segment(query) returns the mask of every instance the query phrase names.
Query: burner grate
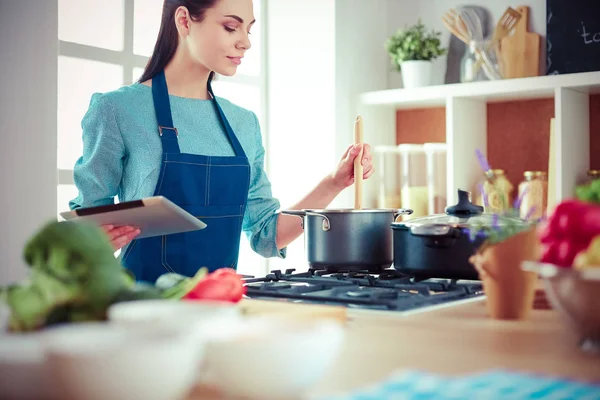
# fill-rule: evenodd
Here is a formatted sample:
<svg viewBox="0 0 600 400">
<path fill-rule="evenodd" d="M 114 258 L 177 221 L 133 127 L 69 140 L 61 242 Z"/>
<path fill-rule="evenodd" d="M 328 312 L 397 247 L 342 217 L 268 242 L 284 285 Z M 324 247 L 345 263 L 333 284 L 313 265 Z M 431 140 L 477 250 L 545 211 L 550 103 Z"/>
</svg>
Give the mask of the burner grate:
<svg viewBox="0 0 600 400">
<path fill-rule="evenodd" d="M 443 279 L 418 280 L 394 270 L 385 270 L 378 274 L 364 271 L 338 272 L 310 269 L 306 272 L 295 273 L 295 269 L 288 269 L 283 272 L 275 269 L 264 277 L 246 279 L 247 297 L 254 298 L 279 298 L 294 302 L 302 302 L 324 304 L 334 304 L 353 308 L 376 309 L 403 311 L 482 295 L 482 286 L 480 282 L 474 283 Z"/>
</svg>

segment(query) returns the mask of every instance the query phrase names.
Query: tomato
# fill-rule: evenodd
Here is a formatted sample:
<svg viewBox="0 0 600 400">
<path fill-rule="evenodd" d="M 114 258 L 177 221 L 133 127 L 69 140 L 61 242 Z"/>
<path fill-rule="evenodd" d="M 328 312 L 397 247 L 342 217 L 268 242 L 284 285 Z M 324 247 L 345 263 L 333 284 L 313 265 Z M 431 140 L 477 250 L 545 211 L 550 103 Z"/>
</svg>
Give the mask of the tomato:
<svg viewBox="0 0 600 400">
<path fill-rule="evenodd" d="M 240 300 L 246 292 L 246 289 L 241 278 L 237 274 L 235 270 L 228 268 L 222 268 L 210 274 L 202 280 L 190 291 L 182 298 L 186 300 L 210 300 L 236 302 Z"/>
</svg>

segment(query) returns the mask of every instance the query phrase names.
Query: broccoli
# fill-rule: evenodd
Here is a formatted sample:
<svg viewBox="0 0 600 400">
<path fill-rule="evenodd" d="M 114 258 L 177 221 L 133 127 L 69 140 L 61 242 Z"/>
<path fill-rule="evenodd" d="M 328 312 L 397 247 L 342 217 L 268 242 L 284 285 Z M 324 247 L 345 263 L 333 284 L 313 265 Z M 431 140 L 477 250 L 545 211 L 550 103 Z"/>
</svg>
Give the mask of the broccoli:
<svg viewBox="0 0 600 400">
<path fill-rule="evenodd" d="M 10 286 L 0 291 L 0 296 L 11 308 L 10 331 L 27 331 L 39 329 L 51 322 L 98 320 L 104 319 L 107 307 L 120 295 L 134 286 L 133 281 L 115 257 L 113 248 L 104 232 L 98 227 L 89 223 L 80 221 L 54 221 L 47 224 L 26 243 L 23 255 L 25 260 L 31 268 L 28 280 Z"/>
</svg>

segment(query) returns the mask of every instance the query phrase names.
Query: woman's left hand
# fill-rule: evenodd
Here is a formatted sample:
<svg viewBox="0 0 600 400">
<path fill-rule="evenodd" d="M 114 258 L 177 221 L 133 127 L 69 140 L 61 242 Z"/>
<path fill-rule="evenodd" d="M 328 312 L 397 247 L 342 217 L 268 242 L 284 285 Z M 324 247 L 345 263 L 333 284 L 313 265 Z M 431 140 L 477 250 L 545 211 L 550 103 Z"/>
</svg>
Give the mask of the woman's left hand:
<svg viewBox="0 0 600 400">
<path fill-rule="evenodd" d="M 348 147 L 344 153 L 333 175 L 334 184 L 341 190 L 353 184 L 355 180 L 354 173 L 354 160 L 360 155 L 361 149 L 363 150 L 361 162 L 363 167 L 363 179 L 368 179 L 373 174 L 375 170 L 372 163 L 372 156 L 370 144 L 363 143 L 365 144 L 353 144 Z"/>
</svg>

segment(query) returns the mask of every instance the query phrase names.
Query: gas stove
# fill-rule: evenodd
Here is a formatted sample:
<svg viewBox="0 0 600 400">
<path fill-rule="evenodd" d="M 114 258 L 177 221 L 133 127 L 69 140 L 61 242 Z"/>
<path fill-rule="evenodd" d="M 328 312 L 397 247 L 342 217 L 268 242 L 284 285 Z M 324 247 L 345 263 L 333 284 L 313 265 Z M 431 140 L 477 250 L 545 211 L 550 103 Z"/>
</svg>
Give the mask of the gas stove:
<svg viewBox="0 0 600 400">
<path fill-rule="evenodd" d="M 481 281 L 460 281 L 444 279 L 429 279 L 421 281 L 392 269 L 386 269 L 374 274 L 368 271 L 338 272 L 310 269 L 306 272 L 295 273 L 295 269 L 289 269 L 284 272 L 275 270 L 263 277 L 257 278 L 251 277 L 245 278 L 248 298 L 278 300 L 300 303 L 310 303 L 343 306 L 356 311 L 378 311 L 404 315 L 427 311 L 467 302 L 478 301 L 484 298 Z"/>
</svg>

